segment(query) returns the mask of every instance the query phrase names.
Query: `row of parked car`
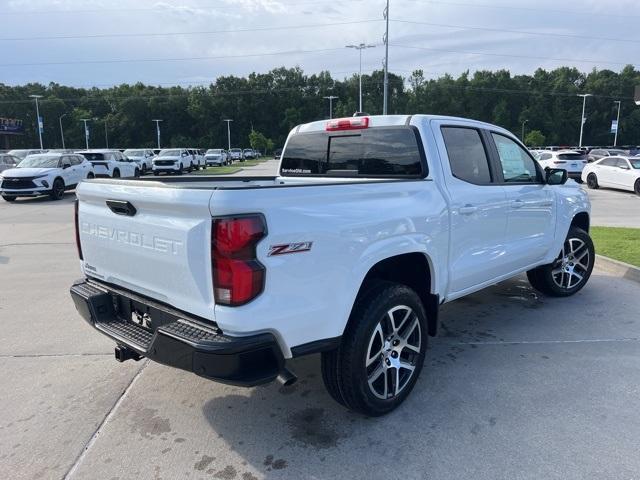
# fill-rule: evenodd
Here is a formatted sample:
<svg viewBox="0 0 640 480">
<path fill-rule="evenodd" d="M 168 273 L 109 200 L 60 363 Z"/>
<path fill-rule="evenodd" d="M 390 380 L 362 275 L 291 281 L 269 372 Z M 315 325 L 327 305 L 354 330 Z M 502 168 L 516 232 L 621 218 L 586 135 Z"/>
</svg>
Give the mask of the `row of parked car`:
<svg viewBox="0 0 640 480">
<path fill-rule="evenodd" d="M 581 183 L 585 182 L 589 188 L 596 189 L 600 187 L 606 187 L 633 191 L 640 196 L 640 155 L 637 151 L 612 148 L 595 148 L 590 150 L 586 149 L 544 150 L 537 149 L 530 151 L 543 168 L 558 168 L 566 170 L 569 177 Z"/>
<path fill-rule="evenodd" d="M 230 165 L 234 161 L 241 161 L 258 157 L 260 154 L 250 149 L 232 149 L 228 151 L 221 149 L 172 148 L 159 150 L 149 149 L 129 149 L 121 150 L 113 149 L 77 150 L 51 150 L 47 151 L 34 149 L 13 150 L 0 154 L 0 194 L 4 200 L 11 202 L 20 197 L 48 194 L 51 198 L 57 200 L 62 198 L 66 190 L 73 189 L 82 180 L 97 177 L 137 177 L 150 173 L 158 176 L 162 173 L 179 174 L 212 166 Z"/>
</svg>

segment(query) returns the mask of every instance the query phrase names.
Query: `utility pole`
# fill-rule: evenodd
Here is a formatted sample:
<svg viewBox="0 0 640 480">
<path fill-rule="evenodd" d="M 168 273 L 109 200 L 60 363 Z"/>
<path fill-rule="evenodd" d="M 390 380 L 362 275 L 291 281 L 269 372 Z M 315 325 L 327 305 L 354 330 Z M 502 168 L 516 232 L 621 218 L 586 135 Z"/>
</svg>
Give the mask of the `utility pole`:
<svg viewBox="0 0 640 480">
<path fill-rule="evenodd" d="M 387 115 L 388 109 L 388 66 L 389 54 L 388 56 L 389 48 L 389 0 L 387 0 L 386 5 L 384 12 L 384 18 L 386 21 L 386 29 L 384 38 L 385 50 L 384 72 L 383 105 L 383 115 Z"/>
<path fill-rule="evenodd" d="M 527 119 L 522 122 L 522 128 L 521 139 L 524 144 L 525 127 L 525 125 L 529 120 Z"/>
<path fill-rule="evenodd" d="M 369 48 L 373 48 L 376 46 L 369 44 L 361 43 L 358 45 L 347 45 L 346 48 L 358 49 L 359 53 L 359 108 L 358 112 L 363 112 L 362 79 L 362 50 Z"/>
<path fill-rule="evenodd" d="M 66 149 L 65 145 L 64 132 L 63 133 L 62 118 L 63 118 L 68 114 L 66 113 L 59 117 L 59 122 L 60 130 L 62 145 L 62 149 L 64 150 Z"/>
<path fill-rule="evenodd" d="M 233 119 L 224 119 L 223 121 L 227 123 L 228 142 L 228 151 L 232 150 L 231 149 L 230 132 L 230 123 L 234 121 Z"/>
<path fill-rule="evenodd" d="M 325 96 L 322 98 L 330 100 L 329 101 L 329 119 L 332 119 L 332 107 L 333 101 L 334 99 L 338 99 L 340 97 L 331 95 L 329 96 Z"/>
<path fill-rule="evenodd" d="M 89 131 L 86 123 L 92 119 L 80 119 L 83 123 L 84 121 L 85 139 L 86 148 L 88 151 L 89 147 Z"/>
<path fill-rule="evenodd" d="M 164 121 L 161 119 L 153 119 L 152 121 L 156 123 L 157 139 L 157 143 L 158 149 L 161 149 L 161 144 L 160 140 L 161 136 L 160 129 L 160 122 Z"/>
<path fill-rule="evenodd" d="M 617 146 L 617 142 L 619 126 L 620 115 L 621 101 L 614 101 L 615 104 L 616 102 L 618 107 L 617 112 L 617 116 L 615 133 L 614 140 L 614 147 Z"/>
<path fill-rule="evenodd" d="M 579 94 L 576 96 L 584 98 L 583 99 L 582 114 L 581 119 L 580 134 L 579 141 L 579 145 L 580 149 L 582 147 L 583 133 L 583 129 L 585 121 L 586 121 L 585 114 L 586 98 L 592 96 L 592 94 Z"/>
<path fill-rule="evenodd" d="M 29 95 L 30 98 L 34 98 L 35 100 L 37 119 L 37 128 L 39 137 L 40 149 L 43 150 L 42 132 L 43 128 L 43 121 L 39 113 L 39 108 L 38 99 L 44 97 L 41 95 L 37 95 L 33 94 L 35 95 Z"/>
</svg>

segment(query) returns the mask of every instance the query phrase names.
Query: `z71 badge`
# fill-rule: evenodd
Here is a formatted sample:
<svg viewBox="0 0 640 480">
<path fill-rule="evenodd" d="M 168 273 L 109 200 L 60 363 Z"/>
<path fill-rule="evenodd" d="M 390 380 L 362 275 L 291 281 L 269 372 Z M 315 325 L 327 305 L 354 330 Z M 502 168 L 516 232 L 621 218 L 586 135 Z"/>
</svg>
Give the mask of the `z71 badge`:
<svg viewBox="0 0 640 480">
<path fill-rule="evenodd" d="M 288 254 L 306 252 L 311 250 L 313 242 L 300 242 L 298 243 L 292 243 L 288 244 L 274 245 L 270 246 L 268 256 L 272 256 Z"/>
</svg>

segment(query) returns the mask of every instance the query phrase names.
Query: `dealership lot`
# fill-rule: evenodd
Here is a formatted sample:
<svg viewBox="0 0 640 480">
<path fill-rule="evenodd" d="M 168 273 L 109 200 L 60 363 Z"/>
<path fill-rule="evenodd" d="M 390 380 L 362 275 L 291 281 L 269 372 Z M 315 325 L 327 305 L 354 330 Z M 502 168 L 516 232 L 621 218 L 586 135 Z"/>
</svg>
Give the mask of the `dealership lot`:
<svg viewBox="0 0 640 480">
<path fill-rule="evenodd" d="M 440 336 L 432 340 L 426 366 L 414 393 L 400 409 L 385 418 L 368 419 L 346 412 L 328 397 L 321 382 L 318 357 L 301 358 L 290 364 L 301 380 L 287 389 L 276 384 L 247 390 L 208 382 L 193 375 L 144 361 L 119 364 L 113 359 L 113 344 L 88 326 L 77 315 L 68 294 L 68 286 L 80 276 L 73 237 L 71 193 L 64 200 L 28 199 L 9 204 L 0 201 L 0 322 L 2 326 L 0 352 L 0 478 L 71 478 L 75 479 L 148 478 L 214 478 L 247 480 L 265 478 L 487 478 L 533 479 L 634 478 L 640 470 L 640 426 L 638 385 L 640 381 L 640 285 L 597 270 L 586 288 L 570 299 L 551 299 L 538 296 L 521 277 L 444 306 Z M 637 219 L 637 198 L 631 194 L 598 189 L 590 192 L 594 206 L 594 224 L 605 225 L 627 207 L 626 220 Z M 243 174 L 262 175 L 274 173 L 276 162 L 270 161 Z M 631 226 L 621 215 L 620 225 Z"/>
</svg>

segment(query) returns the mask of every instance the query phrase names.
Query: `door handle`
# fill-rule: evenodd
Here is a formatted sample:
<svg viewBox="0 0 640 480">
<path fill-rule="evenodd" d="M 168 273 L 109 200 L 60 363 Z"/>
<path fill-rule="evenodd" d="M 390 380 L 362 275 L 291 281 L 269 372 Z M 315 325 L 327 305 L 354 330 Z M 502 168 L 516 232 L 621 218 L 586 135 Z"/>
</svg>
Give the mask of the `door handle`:
<svg viewBox="0 0 640 480">
<path fill-rule="evenodd" d="M 524 202 L 523 201 L 518 199 L 511 202 L 511 207 L 517 209 L 518 209 L 524 206 Z"/>
<path fill-rule="evenodd" d="M 477 212 L 478 208 L 478 207 L 468 204 L 464 206 L 459 208 L 459 213 L 463 215 L 468 215 Z"/>
</svg>

